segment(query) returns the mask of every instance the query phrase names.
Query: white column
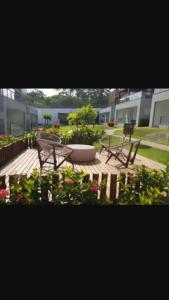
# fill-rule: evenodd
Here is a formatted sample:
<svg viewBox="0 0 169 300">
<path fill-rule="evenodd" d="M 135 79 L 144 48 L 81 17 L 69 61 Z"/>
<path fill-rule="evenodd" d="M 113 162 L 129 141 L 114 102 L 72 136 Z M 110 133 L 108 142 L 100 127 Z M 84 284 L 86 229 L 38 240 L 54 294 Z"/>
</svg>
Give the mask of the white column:
<svg viewBox="0 0 169 300">
<path fill-rule="evenodd" d="M 152 101 L 151 109 L 150 114 L 150 116 L 149 127 L 153 127 L 153 123 L 155 108 L 155 101 Z"/>
<path fill-rule="evenodd" d="M 140 111 L 140 107 L 141 101 L 137 107 L 136 120 L 136 125 L 138 128 L 139 123 Z"/>
</svg>

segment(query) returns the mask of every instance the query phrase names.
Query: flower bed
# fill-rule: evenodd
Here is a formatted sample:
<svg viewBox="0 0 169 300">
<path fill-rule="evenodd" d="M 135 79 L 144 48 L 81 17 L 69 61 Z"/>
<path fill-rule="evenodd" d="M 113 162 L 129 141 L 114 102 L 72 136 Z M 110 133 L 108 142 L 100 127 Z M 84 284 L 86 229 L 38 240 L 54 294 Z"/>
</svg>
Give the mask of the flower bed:
<svg viewBox="0 0 169 300">
<path fill-rule="evenodd" d="M 15 175 L 9 177 L 9 189 L 6 189 L 4 177 L 0 179 L 0 204 L 25 205 L 49 204 L 54 205 L 81 205 L 85 204 L 90 205 L 98 205 L 113 204 L 107 197 L 105 191 L 106 183 L 104 179 L 100 185 L 97 179 L 90 180 L 83 172 L 74 172 L 69 166 L 67 169 L 57 172 L 49 172 L 44 175 L 46 176 L 41 176 L 36 168 L 28 179 L 24 176 Z"/>
</svg>

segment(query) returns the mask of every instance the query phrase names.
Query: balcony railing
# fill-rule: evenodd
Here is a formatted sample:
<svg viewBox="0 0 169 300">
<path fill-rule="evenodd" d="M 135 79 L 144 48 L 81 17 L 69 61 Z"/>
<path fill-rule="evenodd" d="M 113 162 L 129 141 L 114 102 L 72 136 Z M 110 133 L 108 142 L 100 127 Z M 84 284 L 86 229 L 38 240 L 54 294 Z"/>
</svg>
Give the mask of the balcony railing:
<svg viewBox="0 0 169 300">
<path fill-rule="evenodd" d="M 120 103 L 126 102 L 129 101 L 134 101 L 140 99 L 142 95 L 142 91 L 135 93 L 128 96 L 120 99 Z"/>
<path fill-rule="evenodd" d="M 3 96 L 4 96 L 13 100 L 15 100 L 15 91 L 12 89 L 0 89 L 0 95 Z"/>
<path fill-rule="evenodd" d="M 169 91 L 169 89 L 155 89 L 154 94 L 158 94 L 166 91 Z"/>
</svg>

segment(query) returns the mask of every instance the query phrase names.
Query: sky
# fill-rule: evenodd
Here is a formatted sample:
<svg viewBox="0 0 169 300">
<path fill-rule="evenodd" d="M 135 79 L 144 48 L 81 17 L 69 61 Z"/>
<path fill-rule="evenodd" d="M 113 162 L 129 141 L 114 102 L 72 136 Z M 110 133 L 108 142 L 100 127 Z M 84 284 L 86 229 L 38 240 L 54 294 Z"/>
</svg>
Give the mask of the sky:
<svg viewBox="0 0 169 300">
<path fill-rule="evenodd" d="M 58 94 L 62 89 L 58 89 L 58 91 L 55 89 L 37 89 L 40 90 L 47 96 L 50 96 Z M 35 89 L 27 89 L 27 92 L 30 92 L 34 90 Z M 111 89 L 112 91 L 115 89 Z"/>
<path fill-rule="evenodd" d="M 46 96 L 50 96 L 58 94 L 61 90 L 62 89 L 58 89 L 58 91 L 55 89 L 39 89 L 38 87 L 38 90 L 41 90 Z M 30 92 L 34 90 L 35 89 L 27 89 L 27 92 Z"/>
</svg>

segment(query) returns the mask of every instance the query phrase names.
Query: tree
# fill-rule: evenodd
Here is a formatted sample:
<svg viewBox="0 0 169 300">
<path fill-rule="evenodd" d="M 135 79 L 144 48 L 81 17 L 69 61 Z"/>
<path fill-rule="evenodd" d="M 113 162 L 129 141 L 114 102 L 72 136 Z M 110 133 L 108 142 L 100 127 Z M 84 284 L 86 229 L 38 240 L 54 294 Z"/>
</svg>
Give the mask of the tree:
<svg viewBox="0 0 169 300">
<path fill-rule="evenodd" d="M 70 123 L 70 124 L 75 125 L 78 127 L 78 125 L 85 125 L 94 124 L 96 120 L 97 116 L 97 114 L 96 112 L 90 104 L 88 104 L 77 110 L 76 112 L 69 114 L 68 119 Z"/>
<path fill-rule="evenodd" d="M 46 113 L 44 114 L 43 115 L 43 119 L 45 120 L 45 124 L 48 126 L 49 121 L 53 120 L 52 119 L 52 115 L 50 113 Z"/>
<path fill-rule="evenodd" d="M 40 90 L 36 89 L 36 90 L 29 93 L 27 93 L 26 98 L 27 98 L 27 102 L 32 105 L 35 105 L 39 102 L 44 102 L 45 96 L 45 94 Z"/>
</svg>

